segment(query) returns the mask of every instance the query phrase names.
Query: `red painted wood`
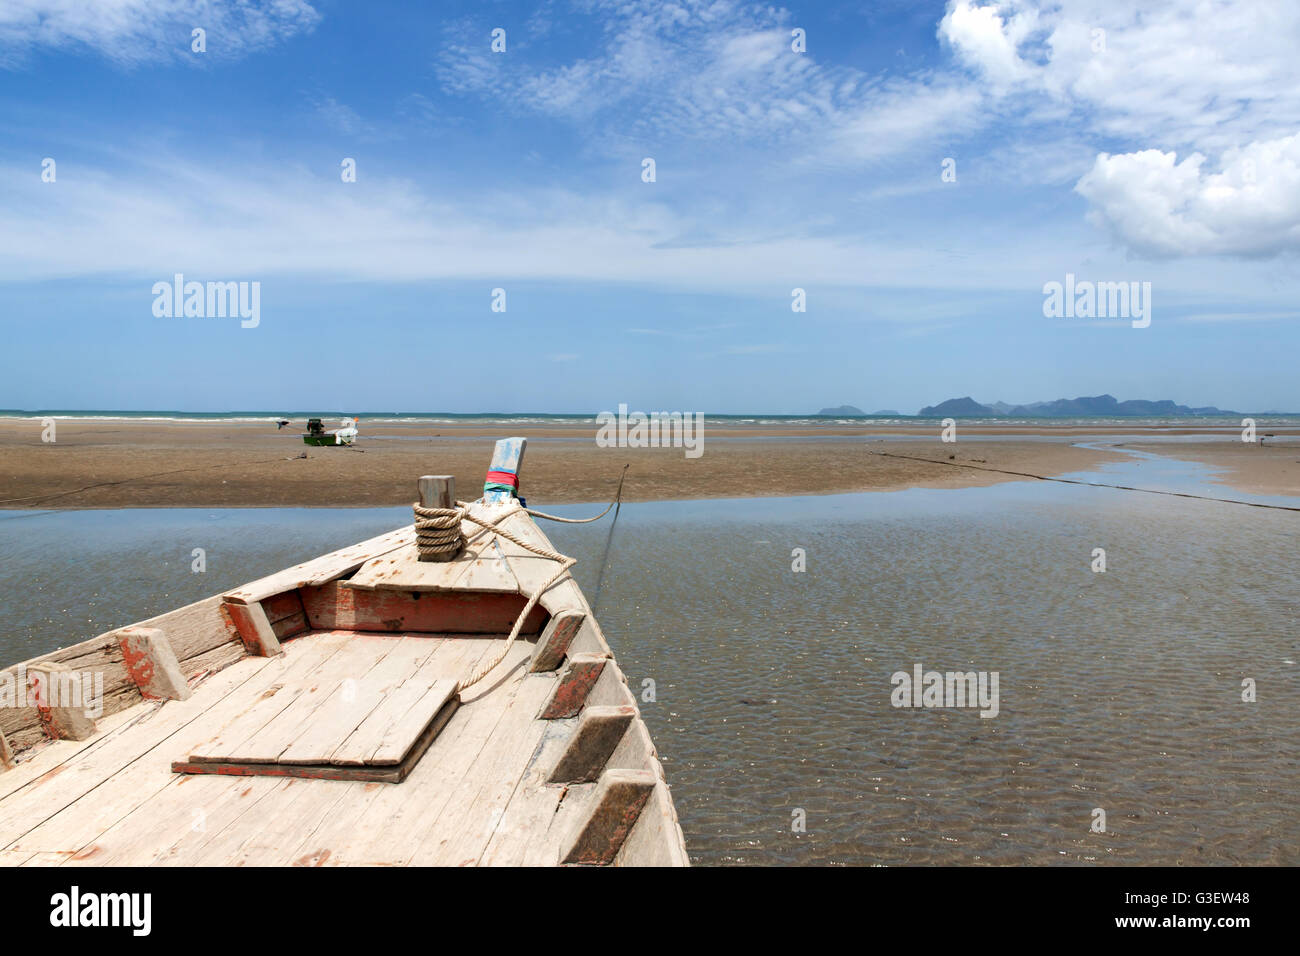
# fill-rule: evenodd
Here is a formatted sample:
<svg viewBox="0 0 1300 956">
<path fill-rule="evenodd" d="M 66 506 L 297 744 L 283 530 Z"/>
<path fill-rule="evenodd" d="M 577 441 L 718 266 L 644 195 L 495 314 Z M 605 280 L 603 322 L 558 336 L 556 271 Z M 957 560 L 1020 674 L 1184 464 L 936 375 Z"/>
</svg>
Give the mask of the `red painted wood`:
<svg viewBox="0 0 1300 956">
<path fill-rule="evenodd" d="M 267 598 L 261 602 L 269 622 L 273 625 L 294 615 L 303 613 L 303 606 L 297 589 Z"/>
<path fill-rule="evenodd" d="M 552 618 L 539 641 L 529 669 L 534 672 L 547 672 L 555 670 L 563 662 L 571 642 L 587 618 L 583 611 L 561 611 Z"/>
<path fill-rule="evenodd" d="M 316 587 L 303 587 L 300 593 L 311 628 L 317 630 L 355 630 L 388 632 L 508 634 L 527 599 L 517 594 L 481 592 L 409 592 L 350 588 L 337 581 Z M 532 635 L 539 633 L 547 618 L 547 612 L 539 605 L 531 611 L 520 633 Z"/>
<path fill-rule="evenodd" d="M 541 714 L 541 719 L 560 719 L 574 716 L 579 713 L 585 704 L 591 689 L 602 674 L 608 658 L 591 655 L 579 655 L 572 660 L 557 685 L 551 699 Z"/>
<path fill-rule="evenodd" d="M 268 763 L 264 764 L 240 764 L 174 761 L 172 765 L 172 772 L 188 774 L 209 774 L 233 776 L 263 776 L 390 783 L 401 783 L 409 773 L 410 768 L 402 766 L 371 767 L 367 766 L 297 765 Z"/>
<path fill-rule="evenodd" d="M 49 675 L 34 671 L 28 671 L 29 699 L 36 708 L 39 720 L 46 736 L 52 739 L 60 739 L 61 735 L 53 716 L 52 709 L 48 702 L 48 685 Z"/>
<path fill-rule="evenodd" d="M 298 612 L 288 617 L 272 622 L 272 630 L 278 639 L 285 640 L 308 630 L 308 626 L 305 614 L 301 609 Z"/>
<path fill-rule="evenodd" d="M 223 608 L 234 624 L 241 639 L 250 655 L 259 656 L 271 656 L 278 652 L 278 648 L 274 649 L 267 648 L 255 624 L 252 616 L 253 610 L 260 607 L 259 605 L 244 605 L 227 602 L 223 604 Z"/>
<path fill-rule="evenodd" d="M 131 678 L 140 689 L 143 697 L 153 697 L 144 690 L 153 684 L 155 673 L 154 661 L 148 651 L 136 649 L 135 642 L 130 640 L 129 633 L 120 635 L 120 644 L 124 664 Z"/>
</svg>

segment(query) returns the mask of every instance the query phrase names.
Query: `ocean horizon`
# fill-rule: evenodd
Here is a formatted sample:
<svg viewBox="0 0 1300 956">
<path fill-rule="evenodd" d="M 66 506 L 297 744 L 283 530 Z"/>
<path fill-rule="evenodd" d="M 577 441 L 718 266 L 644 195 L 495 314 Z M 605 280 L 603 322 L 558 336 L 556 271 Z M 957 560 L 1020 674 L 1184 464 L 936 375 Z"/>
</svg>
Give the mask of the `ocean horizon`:
<svg viewBox="0 0 1300 956">
<path fill-rule="evenodd" d="M 457 412 L 431 411 L 248 410 L 212 411 L 89 409 L 0 409 L 0 419 L 26 420 L 48 418 L 59 420 L 222 423 L 231 424 L 275 423 L 279 420 L 317 418 L 327 421 L 354 417 L 371 424 L 471 424 L 475 423 L 552 425 L 594 423 L 599 412 L 587 413 L 500 411 Z M 939 422 L 949 417 L 973 425 L 1042 425 L 1046 423 L 1084 427 L 1130 426 L 1143 427 L 1239 427 L 1242 415 L 1269 419 L 1262 424 L 1300 425 L 1300 413 L 1263 411 L 1226 415 L 1133 416 L 1028 416 L 1022 415 L 928 416 L 901 414 L 888 416 L 872 415 L 833 415 L 774 413 L 720 413 L 703 411 L 704 419 L 736 425 L 774 425 L 905 424 Z M 634 410 L 649 413 L 663 410 L 648 408 Z"/>
</svg>

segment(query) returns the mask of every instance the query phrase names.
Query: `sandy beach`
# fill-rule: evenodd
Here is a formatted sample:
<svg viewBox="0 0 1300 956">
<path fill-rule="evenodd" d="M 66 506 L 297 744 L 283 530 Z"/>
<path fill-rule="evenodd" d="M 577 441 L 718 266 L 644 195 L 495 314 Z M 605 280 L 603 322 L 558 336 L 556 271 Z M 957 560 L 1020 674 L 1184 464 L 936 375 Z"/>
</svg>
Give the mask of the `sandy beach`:
<svg viewBox="0 0 1300 956">
<path fill-rule="evenodd" d="M 287 506 L 326 507 L 402 505 L 413 500 L 416 477 L 433 473 L 455 475 L 461 498 L 478 495 L 492 439 L 523 432 L 530 440 L 523 476 L 523 494 L 535 504 L 609 500 L 625 463 L 629 465 L 623 498 L 628 501 L 722 497 L 779 496 L 929 487 L 964 487 L 1017 479 L 998 470 L 1050 476 L 1084 470 L 1121 457 L 1115 452 L 1074 447 L 1069 443 L 1094 435 L 1139 433 L 1137 428 L 962 426 L 966 440 L 943 445 L 934 430 L 917 427 L 769 425 L 709 427 L 701 457 L 688 459 L 680 448 L 598 448 L 590 425 L 530 427 L 474 424 L 363 425 L 355 448 L 307 447 L 301 441 L 301 421 L 280 431 L 263 423 L 59 420 L 55 443 L 42 442 L 39 419 L 0 419 L 0 508 L 227 507 Z M 1225 442 L 1150 443 L 1128 447 L 1197 460 L 1227 469 L 1220 481 L 1231 487 L 1264 494 L 1300 493 L 1300 450 L 1294 445 L 1259 446 Z"/>
<path fill-rule="evenodd" d="M 1124 446 L 1136 450 L 1197 461 L 1225 471 L 1211 479 L 1216 484 L 1255 494 L 1300 496 L 1300 446 L 1293 441 L 1278 445 L 1267 440 L 1262 444 L 1250 444 L 1239 442 L 1181 442 L 1176 445 L 1134 442 Z"/>
</svg>

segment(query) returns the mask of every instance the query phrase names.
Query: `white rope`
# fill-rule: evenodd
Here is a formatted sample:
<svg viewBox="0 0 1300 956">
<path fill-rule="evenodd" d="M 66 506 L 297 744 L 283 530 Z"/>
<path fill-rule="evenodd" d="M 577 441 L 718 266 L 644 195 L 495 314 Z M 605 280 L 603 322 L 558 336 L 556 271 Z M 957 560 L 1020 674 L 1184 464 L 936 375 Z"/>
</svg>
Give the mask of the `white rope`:
<svg viewBox="0 0 1300 956">
<path fill-rule="evenodd" d="M 424 508 L 413 503 L 418 549 L 422 557 L 427 554 L 431 560 L 451 560 L 466 544 L 476 540 L 485 533 L 495 534 L 534 554 L 557 562 L 559 566 L 553 575 L 528 598 L 500 652 L 492 661 L 469 678 L 458 683 L 457 693 L 469 688 L 483 679 L 503 661 L 520 632 L 525 621 L 543 594 L 576 565 L 576 559 L 530 542 L 499 526 L 501 521 L 521 511 L 536 517 L 563 523 L 578 524 L 598 521 L 620 502 L 626 465 L 614 499 L 604 511 L 593 517 L 581 519 L 563 518 L 523 507 L 516 499 L 511 507 L 487 520 L 469 514 L 470 502 L 458 501 L 455 509 Z M 481 527 L 468 541 L 460 529 L 463 519 Z"/>
<path fill-rule="evenodd" d="M 576 559 L 542 547 L 522 539 L 506 529 L 498 527 L 498 523 L 513 514 L 527 510 L 519 505 L 487 522 L 464 511 L 464 518 L 534 554 L 559 562 L 559 568 L 543 585 L 532 594 L 517 618 L 510 634 L 499 654 L 489 663 L 467 680 L 461 681 L 457 688 L 457 692 L 463 691 L 482 680 L 504 660 L 519 634 L 526 619 L 536 605 L 542 594 L 557 582 L 577 563 Z"/>
</svg>

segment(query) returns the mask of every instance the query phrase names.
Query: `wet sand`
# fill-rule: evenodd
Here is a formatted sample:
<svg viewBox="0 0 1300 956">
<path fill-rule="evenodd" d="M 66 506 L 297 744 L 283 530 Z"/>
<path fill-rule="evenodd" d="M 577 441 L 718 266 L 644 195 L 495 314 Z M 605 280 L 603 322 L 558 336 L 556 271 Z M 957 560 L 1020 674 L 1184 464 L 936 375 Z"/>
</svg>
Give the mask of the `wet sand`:
<svg viewBox="0 0 1300 956">
<path fill-rule="evenodd" d="M 591 425 L 528 427 L 475 424 L 361 425 L 361 437 L 353 448 L 309 447 L 302 443 L 300 421 L 281 431 L 262 423 L 101 421 L 59 420 L 55 443 L 42 442 L 39 419 L 0 419 L 0 508 L 230 507 L 287 506 L 320 507 L 403 505 L 413 500 L 416 480 L 420 474 L 454 474 L 460 498 L 478 496 L 493 440 L 522 432 L 530 437 L 521 492 L 535 504 L 609 500 L 625 463 L 629 465 L 623 498 L 628 501 L 797 495 L 926 487 L 965 487 L 1018 479 L 957 464 L 1048 476 L 1090 469 L 1123 456 L 1114 452 L 1072 447 L 1069 442 L 1090 435 L 1141 433 L 1140 428 L 961 426 L 960 435 L 980 439 L 941 444 L 937 430 L 914 426 L 706 426 L 702 457 L 687 459 L 682 448 L 597 448 Z M 1300 483 L 1300 448 L 1186 444 L 1154 446 L 1130 445 L 1231 468 L 1224 480 L 1236 487 L 1264 493 L 1296 493 Z"/>
<path fill-rule="evenodd" d="M 1262 443 L 1249 444 L 1238 441 L 1216 442 L 1180 442 L 1175 445 L 1136 442 L 1126 443 L 1124 447 L 1146 452 L 1167 455 L 1200 462 L 1215 468 L 1225 469 L 1224 473 L 1211 478 L 1214 483 L 1255 494 L 1300 496 L 1300 445 L 1293 440 L 1282 444 L 1266 440 Z"/>
</svg>

